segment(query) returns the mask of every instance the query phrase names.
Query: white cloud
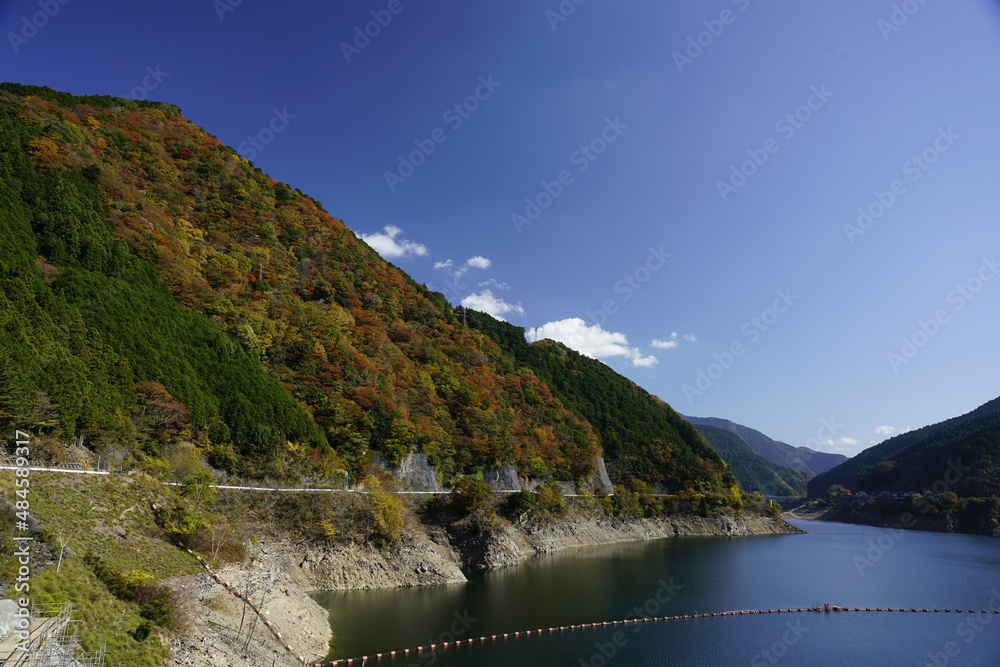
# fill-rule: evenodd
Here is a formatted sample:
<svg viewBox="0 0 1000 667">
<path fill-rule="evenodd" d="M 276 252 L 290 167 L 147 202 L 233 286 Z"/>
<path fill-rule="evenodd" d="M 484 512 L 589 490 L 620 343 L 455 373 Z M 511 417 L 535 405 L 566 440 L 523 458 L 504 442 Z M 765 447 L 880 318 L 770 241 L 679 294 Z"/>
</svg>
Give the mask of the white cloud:
<svg viewBox="0 0 1000 667">
<path fill-rule="evenodd" d="M 509 303 L 500 298 L 494 296 L 491 290 L 487 289 L 479 293 L 470 294 L 461 301 L 462 306 L 487 313 L 502 321 L 506 321 L 502 315 L 510 313 L 515 313 L 524 316 L 525 312 L 520 303 L 514 304 Z"/>
<path fill-rule="evenodd" d="M 633 366 L 640 367 L 650 367 L 655 366 L 658 362 L 658 358 L 651 355 L 645 356 L 638 354 L 630 357 Z"/>
<path fill-rule="evenodd" d="M 446 270 L 449 274 L 456 287 L 460 287 L 459 282 L 461 278 L 470 268 L 477 269 L 488 269 L 492 264 L 491 260 L 482 256 L 477 255 L 468 259 L 464 262 L 456 266 L 455 261 L 451 259 L 435 262 L 434 269 L 439 270 Z"/>
<path fill-rule="evenodd" d="M 427 255 L 428 251 L 425 245 L 401 237 L 397 239 L 403 230 L 392 224 L 384 226 L 383 231 L 370 234 L 361 234 L 360 237 L 371 247 L 384 258 L 391 259 L 416 255 L 421 256 Z"/>
<path fill-rule="evenodd" d="M 629 346 L 626 335 L 622 333 L 603 330 L 600 325 L 587 326 L 582 318 L 570 318 L 563 320 L 546 323 L 532 331 L 534 339 L 548 338 L 561 342 L 584 355 L 594 358 L 602 358 L 620 356 L 627 358 L 633 366 L 650 367 L 658 363 L 657 357 L 644 355 L 638 348 Z"/>
<path fill-rule="evenodd" d="M 817 443 L 819 446 L 828 448 L 840 453 L 857 453 L 857 445 L 861 444 L 859 440 L 849 437 L 842 437 L 834 439 L 828 439 Z"/>
<path fill-rule="evenodd" d="M 672 349 L 678 347 L 680 335 L 674 330 L 667 339 L 653 339 L 650 343 L 652 346 L 660 349 Z M 694 342 L 698 339 L 692 334 L 687 334 L 683 336 L 683 340 L 690 342 Z"/>
<path fill-rule="evenodd" d="M 478 283 L 478 286 L 483 287 L 493 287 L 500 290 L 507 290 L 511 289 L 511 285 L 505 282 L 500 282 L 493 278 L 488 279 L 488 280 Z"/>
<path fill-rule="evenodd" d="M 888 436 L 892 434 L 896 431 L 896 427 L 889 425 L 884 425 L 880 426 L 877 426 L 874 430 L 875 433 L 879 435 Z"/>
</svg>

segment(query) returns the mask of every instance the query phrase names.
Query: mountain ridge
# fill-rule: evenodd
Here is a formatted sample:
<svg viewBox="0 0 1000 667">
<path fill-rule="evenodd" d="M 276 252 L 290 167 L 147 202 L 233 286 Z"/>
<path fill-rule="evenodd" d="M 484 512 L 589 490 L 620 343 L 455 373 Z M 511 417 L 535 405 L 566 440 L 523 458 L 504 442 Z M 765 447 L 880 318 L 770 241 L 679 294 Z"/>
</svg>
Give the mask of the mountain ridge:
<svg viewBox="0 0 1000 667">
<path fill-rule="evenodd" d="M 611 460 L 609 471 L 614 478 L 659 486 L 662 490 L 672 492 L 684 487 L 683 479 L 686 475 L 703 483 L 711 478 L 713 486 L 735 486 L 735 479 L 723 460 L 701 437 L 689 422 L 667 404 L 601 362 L 573 350 L 564 344 L 548 339 L 528 343 L 524 328 L 500 321 L 485 313 L 469 310 L 467 315 L 470 326 L 483 332 L 509 354 L 517 364 L 539 375 L 563 402 L 577 412 L 593 426 Z M 666 474 L 658 477 L 649 466 L 652 461 L 658 461 Z M 700 469 L 702 473 L 692 474 L 692 469 Z"/>
<path fill-rule="evenodd" d="M 947 486 L 961 495 L 1000 495 L 1000 485 L 992 477 L 998 474 L 997 463 L 1000 458 L 1000 396 L 964 414 L 891 437 L 871 447 L 809 481 L 809 497 L 821 497 L 833 485 L 838 484 L 848 489 L 879 492 L 884 490 L 914 491 L 930 488 L 964 457 L 962 480 Z"/>
<path fill-rule="evenodd" d="M 723 418 L 684 416 L 691 424 L 712 426 L 733 432 L 746 442 L 754 451 L 773 463 L 806 473 L 814 476 L 846 460 L 847 456 L 816 451 L 806 447 L 798 447 L 779 441 L 774 440 L 757 430 Z"/>
<path fill-rule="evenodd" d="M 472 474 L 487 466 L 513 465 L 524 475 L 579 481 L 591 476 L 603 447 L 609 451 L 608 466 L 619 483 L 633 476 L 674 489 L 726 490 L 732 476 L 727 467 L 684 420 L 667 416 L 663 434 L 638 445 L 606 442 L 577 408 L 571 409 L 534 370 L 515 362 L 488 336 L 464 325 L 443 295 L 427 289 L 381 257 L 314 199 L 273 179 L 169 105 L 101 96 L 78 97 L 46 88 L 7 83 L 0 88 L 0 235 L 14 241 L 0 250 L 0 318 L 5 323 L 0 380 L 0 423 L 26 425 L 41 434 L 85 439 L 96 451 L 126 441 L 136 461 L 162 459 L 176 443 L 188 442 L 217 469 L 244 476 L 331 475 L 347 468 L 356 480 L 367 474 L 375 453 L 393 464 L 410 450 L 425 453 L 445 479 Z M 602 364 L 587 372 L 614 374 Z"/>
<path fill-rule="evenodd" d="M 757 491 L 764 495 L 779 496 L 804 496 L 806 492 L 806 484 L 810 477 L 807 473 L 773 463 L 756 452 L 738 435 L 731 431 L 713 426 L 696 424 L 695 427 L 728 464 L 745 491 Z"/>
</svg>

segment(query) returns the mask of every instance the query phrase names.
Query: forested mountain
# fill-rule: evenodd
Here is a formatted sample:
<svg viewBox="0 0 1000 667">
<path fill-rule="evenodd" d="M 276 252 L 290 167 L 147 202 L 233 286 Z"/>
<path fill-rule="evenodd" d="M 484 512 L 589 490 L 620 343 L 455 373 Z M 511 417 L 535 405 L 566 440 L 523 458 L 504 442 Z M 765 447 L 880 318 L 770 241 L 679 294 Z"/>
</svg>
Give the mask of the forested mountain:
<svg viewBox="0 0 1000 667">
<path fill-rule="evenodd" d="M 921 491 L 932 489 L 939 494 L 942 487 L 963 497 L 980 497 L 1000 495 L 1000 397 L 964 415 L 895 436 L 867 449 L 809 482 L 808 488 L 810 497 L 824 496 L 831 485 L 838 484 L 848 489 L 870 492 L 895 491 Z"/>
<path fill-rule="evenodd" d="M 821 473 L 846 460 L 843 455 L 815 451 L 807 447 L 798 447 L 773 439 L 754 429 L 728 420 L 712 417 L 705 418 L 685 416 L 692 424 L 713 426 L 727 430 L 736 434 L 756 452 L 773 463 L 804 472 L 811 476 Z"/>
<path fill-rule="evenodd" d="M 499 321 L 484 313 L 469 311 L 467 317 L 470 326 L 485 333 L 514 359 L 520 368 L 529 369 L 545 381 L 564 404 L 587 420 L 600 437 L 609 460 L 608 467 L 613 478 L 637 480 L 661 485 L 669 491 L 698 484 L 707 486 L 734 485 L 735 481 L 719 455 L 707 445 L 695 429 L 667 404 L 602 363 L 549 339 L 530 344 L 526 341 L 523 328 Z"/>
<path fill-rule="evenodd" d="M 757 453 L 741 438 L 731 431 L 708 425 L 695 425 L 696 428 L 727 463 L 744 491 L 757 491 L 765 495 L 782 496 L 804 496 L 806 492 L 806 483 L 810 477 L 806 473 L 773 463 Z"/>
<path fill-rule="evenodd" d="M 446 478 L 490 465 L 514 465 L 526 475 L 577 480 L 591 475 L 602 448 L 615 482 L 633 477 L 673 488 L 725 488 L 733 479 L 721 460 L 680 417 L 600 363 L 560 353 L 613 387 L 628 383 L 628 402 L 603 384 L 599 411 L 584 411 L 587 394 L 551 384 L 481 332 L 464 325 L 441 294 L 431 292 L 388 263 L 309 196 L 270 178 L 169 105 L 101 96 L 80 97 L 32 86 L 0 83 L 0 426 L 27 428 L 64 440 L 82 435 L 91 449 L 125 444 L 136 458 L 156 458 L 170 442 L 194 442 L 215 467 L 248 476 L 290 474 L 304 469 L 327 475 L 345 467 L 359 476 L 374 452 L 395 463 L 408 451 L 425 452 Z"/>
</svg>

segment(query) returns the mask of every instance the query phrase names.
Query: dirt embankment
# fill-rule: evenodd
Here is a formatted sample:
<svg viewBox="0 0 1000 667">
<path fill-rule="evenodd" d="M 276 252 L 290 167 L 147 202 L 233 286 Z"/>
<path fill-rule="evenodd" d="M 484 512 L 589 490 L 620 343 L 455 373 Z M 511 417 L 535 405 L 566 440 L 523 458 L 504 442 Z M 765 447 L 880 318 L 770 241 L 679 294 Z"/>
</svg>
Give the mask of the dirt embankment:
<svg viewBox="0 0 1000 667">
<path fill-rule="evenodd" d="M 310 591 L 369 589 L 459 583 L 467 580 L 462 568 L 493 568 L 513 566 L 539 553 L 549 553 L 568 548 L 688 535 L 744 536 L 803 532 L 782 520 L 772 517 L 734 515 L 715 517 L 678 516 L 641 520 L 583 518 L 513 525 L 504 523 L 464 541 L 454 540 L 443 532 L 418 526 L 393 546 L 381 549 L 368 545 L 341 544 L 324 546 L 274 538 L 263 538 L 250 548 L 246 563 L 219 569 L 220 578 L 253 599 L 282 634 L 283 640 L 308 661 L 317 661 L 326 655 L 332 634 L 327 612 L 309 596 Z M 257 626 L 247 648 L 257 651 L 255 656 L 243 648 L 254 613 L 244 613 L 244 604 L 206 573 L 175 578 L 169 582 L 180 594 L 193 621 L 191 633 L 171 641 L 173 664 L 212 667 L 222 664 L 268 667 L 275 658 L 278 664 L 296 664 L 294 659 L 264 627 Z"/>
</svg>

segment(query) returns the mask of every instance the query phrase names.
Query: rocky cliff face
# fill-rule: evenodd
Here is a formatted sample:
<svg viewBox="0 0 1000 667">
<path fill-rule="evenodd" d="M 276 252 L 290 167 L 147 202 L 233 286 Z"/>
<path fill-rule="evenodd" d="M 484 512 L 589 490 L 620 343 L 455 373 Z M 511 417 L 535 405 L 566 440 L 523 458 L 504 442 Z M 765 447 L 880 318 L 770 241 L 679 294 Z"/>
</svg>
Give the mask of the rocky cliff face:
<svg viewBox="0 0 1000 667">
<path fill-rule="evenodd" d="M 588 519 L 529 523 L 519 526 L 498 526 L 462 544 L 463 558 L 467 566 L 475 568 L 496 568 L 516 565 L 535 554 L 556 552 L 567 548 L 656 539 L 679 536 L 742 536 L 804 532 L 792 526 L 780 518 L 735 515 L 706 518 L 688 515 L 639 520 L 605 519 Z"/>
<path fill-rule="evenodd" d="M 373 546 L 349 544 L 329 546 L 295 545 L 277 545 L 286 555 L 282 561 L 295 564 L 300 584 L 310 590 L 348 590 L 420 586 L 466 582 L 461 560 L 449 543 L 447 536 L 440 532 L 415 533 L 382 550 Z"/>
<path fill-rule="evenodd" d="M 220 577 L 253 598 L 267 613 L 267 618 L 277 625 L 290 646 L 309 661 L 325 657 L 332 635 L 327 612 L 308 595 L 314 590 L 352 590 L 460 583 L 467 581 L 463 569 L 513 567 L 536 554 L 556 552 L 567 548 L 691 535 L 742 536 L 804 532 L 775 517 L 731 515 L 716 517 L 676 516 L 642 520 L 579 518 L 568 520 L 516 524 L 496 523 L 493 527 L 459 541 L 441 531 L 420 529 L 384 549 L 354 544 L 318 545 L 266 537 L 253 546 L 245 564 L 219 569 Z M 195 631 L 171 642 L 175 664 L 211 667 L 221 664 L 254 666 L 264 659 L 287 660 L 289 653 L 267 634 L 261 631 L 251 643 L 257 655 L 242 649 L 226 629 L 236 630 L 243 619 L 243 603 L 205 573 L 172 579 L 169 583 L 179 592 L 197 621 Z"/>
</svg>

